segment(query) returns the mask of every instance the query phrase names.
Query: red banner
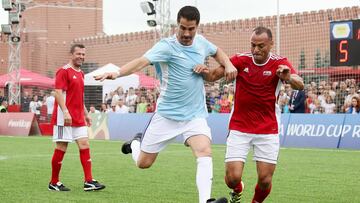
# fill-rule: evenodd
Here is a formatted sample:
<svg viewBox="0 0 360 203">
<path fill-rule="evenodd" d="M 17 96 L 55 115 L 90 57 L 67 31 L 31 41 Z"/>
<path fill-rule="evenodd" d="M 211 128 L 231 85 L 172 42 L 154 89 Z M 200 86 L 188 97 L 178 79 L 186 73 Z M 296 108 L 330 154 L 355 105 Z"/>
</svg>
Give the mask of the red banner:
<svg viewBox="0 0 360 203">
<path fill-rule="evenodd" d="M 16 136 L 20 136 L 39 135 L 40 133 L 38 123 L 34 114 L 35 113 L 0 113 L 0 135 L 3 135 L 7 136 L 11 135 Z"/>
</svg>

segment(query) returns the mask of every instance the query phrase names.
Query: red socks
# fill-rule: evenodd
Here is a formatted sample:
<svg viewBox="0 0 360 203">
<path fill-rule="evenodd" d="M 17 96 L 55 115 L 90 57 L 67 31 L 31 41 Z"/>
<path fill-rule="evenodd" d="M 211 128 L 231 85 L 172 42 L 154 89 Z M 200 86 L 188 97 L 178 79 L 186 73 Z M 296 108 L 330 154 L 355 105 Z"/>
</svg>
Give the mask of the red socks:
<svg viewBox="0 0 360 203">
<path fill-rule="evenodd" d="M 241 193 L 243 190 L 243 188 L 241 180 L 240 181 L 236 186 L 237 187 L 233 188 L 233 191 L 236 193 Z"/>
<path fill-rule="evenodd" d="M 85 149 L 80 149 L 80 158 L 84 173 L 85 177 L 85 181 L 92 181 L 92 174 L 91 165 L 90 152 L 89 148 Z"/>
<path fill-rule="evenodd" d="M 254 196 L 252 200 L 252 203 L 262 203 L 264 200 L 269 194 L 271 190 L 272 185 L 270 185 L 267 189 L 263 190 L 258 186 L 258 183 L 255 188 L 255 192 Z"/>
<path fill-rule="evenodd" d="M 235 187 L 233 187 L 233 183 L 232 185 L 227 179 L 225 175 L 224 180 L 225 178 L 225 182 L 229 188 L 234 189 L 232 190 L 236 193 L 241 193 L 243 191 L 243 187 L 241 183 L 241 178 L 240 181 Z"/>
<path fill-rule="evenodd" d="M 59 175 L 62 164 L 62 162 L 65 152 L 58 149 L 55 149 L 52 159 L 51 163 L 52 167 L 52 173 L 51 180 L 51 184 L 57 184 L 55 183 L 59 182 Z"/>
</svg>

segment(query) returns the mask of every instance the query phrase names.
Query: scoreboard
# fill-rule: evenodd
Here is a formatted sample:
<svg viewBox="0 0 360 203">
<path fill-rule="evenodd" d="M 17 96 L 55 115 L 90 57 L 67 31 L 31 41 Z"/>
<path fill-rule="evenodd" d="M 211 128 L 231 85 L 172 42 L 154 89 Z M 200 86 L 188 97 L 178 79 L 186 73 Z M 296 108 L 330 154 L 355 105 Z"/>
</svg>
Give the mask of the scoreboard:
<svg viewBox="0 0 360 203">
<path fill-rule="evenodd" d="M 330 23 L 330 60 L 331 66 L 347 66 L 360 65 L 360 19 L 355 20 L 335 21 Z"/>
</svg>

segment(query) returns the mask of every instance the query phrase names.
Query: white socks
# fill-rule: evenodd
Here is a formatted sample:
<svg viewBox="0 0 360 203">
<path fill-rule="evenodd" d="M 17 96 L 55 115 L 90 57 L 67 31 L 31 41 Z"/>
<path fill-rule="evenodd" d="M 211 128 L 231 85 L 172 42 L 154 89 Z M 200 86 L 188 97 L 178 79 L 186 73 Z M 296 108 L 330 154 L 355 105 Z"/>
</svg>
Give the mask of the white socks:
<svg viewBox="0 0 360 203">
<path fill-rule="evenodd" d="M 134 140 L 132 141 L 130 146 L 132 150 L 132 155 L 131 153 L 133 160 L 134 160 L 136 165 L 137 165 L 137 163 L 140 153 L 140 142 L 138 140 Z"/>
<path fill-rule="evenodd" d="M 213 168 L 212 157 L 198 157 L 197 160 L 196 182 L 199 194 L 199 203 L 206 203 L 207 200 L 210 199 L 211 195 L 211 191 L 213 174 Z"/>
</svg>

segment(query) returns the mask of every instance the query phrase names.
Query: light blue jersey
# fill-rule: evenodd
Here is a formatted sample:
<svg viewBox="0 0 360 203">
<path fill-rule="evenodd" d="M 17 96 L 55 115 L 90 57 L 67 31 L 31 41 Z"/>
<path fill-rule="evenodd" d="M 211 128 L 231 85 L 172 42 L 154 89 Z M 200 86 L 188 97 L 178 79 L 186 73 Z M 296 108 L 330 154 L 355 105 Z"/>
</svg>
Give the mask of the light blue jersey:
<svg viewBox="0 0 360 203">
<path fill-rule="evenodd" d="M 160 96 L 157 102 L 157 113 L 166 118 L 180 121 L 191 120 L 195 118 L 205 118 L 208 114 L 206 106 L 204 83 L 202 76 L 193 71 L 194 67 L 199 64 L 204 64 L 206 57 L 216 55 L 217 47 L 202 36 L 197 34 L 194 38 L 192 46 L 184 46 L 179 43 L 175 35 L 169 38 L 163 39 L 154 45 L 150 50 L 145 53 L 144 57 L 148 59 L 151 63 L 155 65 L 156 71 L 161 83 L 160 91 Z"/>
</svg>

